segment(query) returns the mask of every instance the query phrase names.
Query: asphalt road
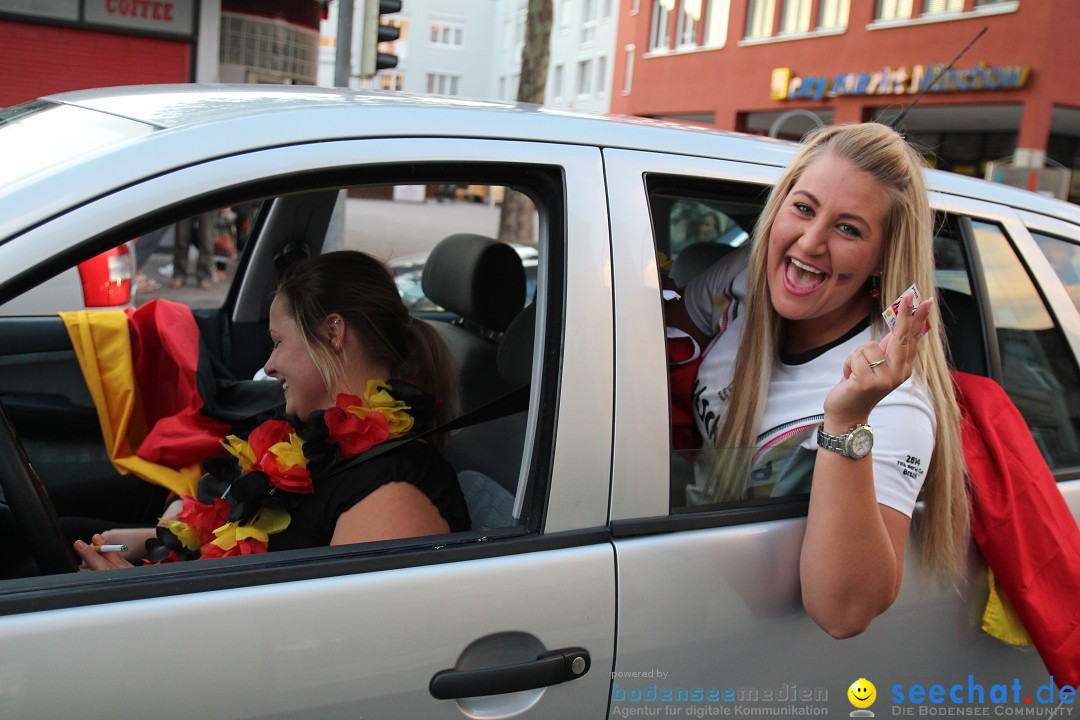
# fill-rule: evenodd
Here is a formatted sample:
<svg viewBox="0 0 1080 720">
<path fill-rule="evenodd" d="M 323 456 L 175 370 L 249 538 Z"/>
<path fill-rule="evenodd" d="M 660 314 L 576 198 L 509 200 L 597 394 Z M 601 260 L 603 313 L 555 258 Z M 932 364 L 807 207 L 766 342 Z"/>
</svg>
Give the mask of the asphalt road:
<svg viewBox="0 0 1080 720">
<path fill-rule="evenodd" d="M 500 212 L 497 206 L 461 201 L 457 202 L 428 200 L 424 202 L 369 200 L 349 198 L 346 202 L 344 231 L 341 244 L 343 248 L 365 251 L 385 261 L 395 258 L 428 251 L 452 229 L 456 232 L 472 232 L 494 237 L 497 232 Z M 156 289 L 138 292 L 134 303 L 139 306 L 155 298 L 165 298 L 181 302 L 195 308 L 218 307 L 223 303 L 235 268 L 235 261 L 227 262 L 224 276 L 215 278 L 210 290 L 201 290 L 191 274 L 185 287 L 175 289 L 170 287 L 172 260 L 171 248 L 166 248 L 153 254 L 142 269 L 142 273 L 161 286 Z"/>
</svg>

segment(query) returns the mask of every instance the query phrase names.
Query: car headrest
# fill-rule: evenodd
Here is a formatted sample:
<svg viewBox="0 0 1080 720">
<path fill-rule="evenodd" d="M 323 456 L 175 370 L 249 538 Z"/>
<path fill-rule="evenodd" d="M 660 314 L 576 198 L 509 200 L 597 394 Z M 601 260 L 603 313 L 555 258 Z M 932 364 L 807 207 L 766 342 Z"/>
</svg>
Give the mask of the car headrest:
<svg viewBox="0 0 1080 720">
<path fill-rule="evenodd" d="M 528 306 L 517 315 L 507 328 L 499 344 L 496 360 L 499 373 L 511 386 L 516 388 L 531 382 L 535 332 L 536 312 L 535 302 Z"/>
<path fill-rule="evenodd" d="M 526 293 L 526 276 L 519 254 L 509 245 L 480 235 L 464 233 L 449 236 L 438 243 L 431 252 L 425 264 L 422 275 L 422 286 L 426 297 L 447 310 L 491 330 L 502 332 L 523 307 Z"/>
<path fill-rule="evenodd" d="M 717 261 L 735 249 L 732 245 L 707 242 L 698 242 L 687 246 L 674 258 L 669 276 L 679 289 L 683 288 L 696 276 L 713 265 Z"/>
</svg>

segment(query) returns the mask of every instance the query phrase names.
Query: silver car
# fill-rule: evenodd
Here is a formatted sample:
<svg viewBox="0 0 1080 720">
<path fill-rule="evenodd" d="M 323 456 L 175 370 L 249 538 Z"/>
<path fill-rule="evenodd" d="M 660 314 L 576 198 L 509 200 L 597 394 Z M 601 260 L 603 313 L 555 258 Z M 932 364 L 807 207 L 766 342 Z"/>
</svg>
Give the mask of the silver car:
<svg viewBox="0 0 1080 720">
<path fill-rule="evenodd" d="M 105 456 L 97 414 L 59 317 L 25 314 L 0 318 L 0 391 L 9 429 L 0 445 L 0 533 L 6 542 L 0 581 L 0 715 L 15 718 L 494 718 L 854 714 L 847 688 L 863 679 L 877 686 L 877 701 L 860 715 L 989 714 L 1058 707 L 1047 670 L 1034 652 L 1020 652 L 986 636 L 978 627 L 987 589 L 986 568 L 973 547 L 968 580 L 955 589 L 925 581 L 913 542 L 900 598 L 862 636 L 831 640 L 802 610 L 797 564 L 807 509 L 806 496 L 725 506 L 682 508 L 671 442 L 659 252 L 686 278 L 721 244 L 742 242 L 795 145 L 638 119 L 618 119 L 500 103 L 306 88 L 175 86 L 85 91 L 50 97 L 0 116 L 0 308 L 84 260 L 146 232 L 206 211 L 255 201 L 260 207 L 223 304 L 198 316 L 224 367 L 238 380 L 253 377 L 268 355 L 267 305 L 279 267 L 291 258 L 345 245 L 392 257 L 396 241 L 425 238 L 433 251 L 423 272 L 446 281 L 433 301 L 457 317 L 433 319 L 459 357 L 462 395 L 472 408 L 528 385 L 529 403 L 456 433 L 446 449 L 469 499 L 475 528 L 459 534 L 100 573 L 75 573 L 62 519 L 87 514 L 119 523 L 153 523 L 164 491 L 115 470 Z M 1076 206 L 950 174 L 928 173 L 939 222 L 937 251 L 955 366 L 998 379 L 1021 409 L 1075 516 L 1080 510 L 1080 380 L 1075 359 L 1080 348 L 1080 211 Z M 474 260 L 435 251 L 459 234 L 448 203 L 377 205 L 357 198 L 355 190 L 448 183 L 514 188 L 532 200 L 538 234 L 535 303 Z M 985 701 L 949 707 L 914 699 L 934 685 L 985 688 Z M 708 211 L 721 217 L 725 241 L 693 243 L 688 224 Z M 991 703 L 992 687 L 1010 687 L 1008 703 Z"/>
</svg>

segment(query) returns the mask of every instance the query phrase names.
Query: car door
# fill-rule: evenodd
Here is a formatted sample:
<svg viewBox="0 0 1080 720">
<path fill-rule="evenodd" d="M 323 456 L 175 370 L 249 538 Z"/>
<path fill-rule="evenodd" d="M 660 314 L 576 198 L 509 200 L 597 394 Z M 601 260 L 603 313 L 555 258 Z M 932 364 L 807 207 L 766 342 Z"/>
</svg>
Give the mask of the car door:
<svg viewBox="0 0 1080 720">
<path fill-rule="evenodd" d="M 799 558 L 807 508 L 806 496 L 702 512 L 673 508 L 672 498 L 685 459 L 672 450 L 669 413 L 657 408 L 657 394 L 642 395 L 638 387 L 662 388 L 668 375 L 661 305 L 661 274 L 654 254 L 669 247 L 672 199 L 701 203 L 713 209 L 731 206 L 731 217 L 740 217 L 751 198 L 762 204 L 769 185 L 779 177 L 780 168 L 660 154 L 605 150 L 605 164 L 610 186 L 616 314 L 616 433 L 614 451 L 612 525 L 618 564 L 618 653 L 613 674 L 612 711 L 711 715 L 915 714 L 914 705 L 888 707 L 897 689 L 979 683 L 988 690 L 993 684 L 1018 684 L 1029 692 L 1051 681 L 1036 653 L 1021 653 L 985 635 L 978 626 L 988 590 L 985 569 L 975 550 L 971 550 L 968 579 L 957 587 L 943 587 L 922 576 L 917 543 L 909 543 L 904 582 L 895 604 L 858 637 L 837 642 L 815 625 L 801 608 Z M 855 713 L 846 693 L 856 680 L 876 684 L 878 705 Z M 1071 496 L 1077 489 L 1070 484 L 1062 488 Z"/>
<path fill-rule="evenodd" d="M 606 527 L 609 497 L 612 396 L 611 289 L 609 256 L 600 151 L 550 143 L 392 137 L 270 148 L 160 173 L 61 214 L 0 244 L 1 287 L 26 268 L 44 268 L 74 251 L 189 212 L 265 195 L 268 181 L 283 196 L 331 187 L 345 175 L 355 184 L 435 180 L 452 172 L 519 179 L 541 210 L 535 341 L 526 434 L 512 526 L 443 537 L 328 548 L 129 570 L 0 580 L 0 706 L 5 717 L 150 716 L 359 718 L 444 717 L 605 717 L 614 652 L 615 558 Z M 51 318 L 0 318 L 3 362 L 25 365 L 48 357 L 70 366 L 70 351 Z M 252 328 L 265 319 L 266 286 L 254 273 L 274 267 L 272 252 L 248 248 L 227 306 L 234 326 Z"/>
</svg>

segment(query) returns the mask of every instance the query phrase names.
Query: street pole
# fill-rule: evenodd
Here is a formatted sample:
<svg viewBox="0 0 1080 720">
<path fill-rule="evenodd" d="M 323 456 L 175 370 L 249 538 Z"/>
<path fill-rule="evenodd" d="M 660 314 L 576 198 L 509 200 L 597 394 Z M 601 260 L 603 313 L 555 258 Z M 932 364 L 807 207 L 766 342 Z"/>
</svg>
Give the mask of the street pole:
<svg viewBox="0 0 1080 720">
<path fill-rule="evenodd" d="M 354 0 L 338 0 L 338 17 L 336 45 L 334 82 L 335 87 L 349 87 L 351 74 L 351 53 L 354 10 Z"/>
</svg>

